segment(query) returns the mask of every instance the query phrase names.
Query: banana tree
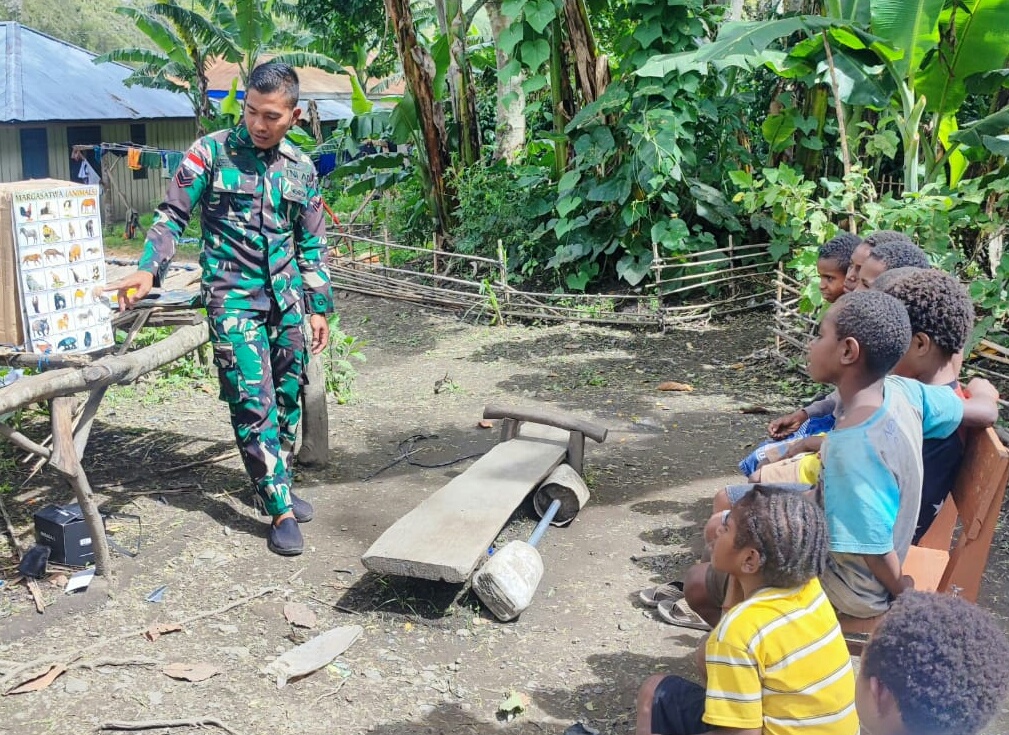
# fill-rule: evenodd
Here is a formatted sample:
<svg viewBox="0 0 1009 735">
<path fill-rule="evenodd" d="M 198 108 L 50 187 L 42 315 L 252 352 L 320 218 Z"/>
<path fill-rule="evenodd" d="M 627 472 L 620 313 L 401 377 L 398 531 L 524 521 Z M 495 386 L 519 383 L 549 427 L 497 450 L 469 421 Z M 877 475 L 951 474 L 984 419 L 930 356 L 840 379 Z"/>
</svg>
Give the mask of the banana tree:
<svg viewBox="0 0 1009 735">
<path fill-rule="evenodd" d="M 205 0 L 196 0 L 195 6 L 184 7 L 174 0 L 159 0 L 145 7 L 126 6 L 118 8 L 116 12 L 133 20 L 136 25 L 151 41 L 157 50 L 134 47 L 116 49 L 95 58 L 94 63 L 120 62 L 134 65 L 134 72 L 124 81 L 129 86 L 135 85 L 178 92 L 189 98 L 195 116 L 197 135 L 205 135 L 207 123 L 214 115 L 208 94 L 207 70 L 216 57 L 228 55 L 229 45 L 218 28 L 205 18 L 210 11 Z"/>
<path fill-rule="evenodd" d="M 227 45 L 224 57 L 238 65 L 241 84 L 246 87 L 249 75 L 266 53 L 273 59 L 297 67 L 313 67 L 336 73 L 346 73 L 338 61 L 324 54 L 303 50 L 311 47 L 315 39 L 312 34 L 296 26 L 296 6 L 277 0 L 203 0 L 210 8 L 213 21 Z"/>
<path fill-rule="evenodd" d="M 638 73 L 644 76 L 663 76 L 672 71 L 715 71 L 730 67 L 755 68 L 762 65 L 783 76 L 818 84 L 838 79 L 838 96 L 846 103 L 893 111 L 904 147 L 904 184 L 906 192 L 918 192 L 923 178 L 935 179 L 943 162 L 951 163 L 949 182 L 955 184 L 965 165 L 959 150 L 967 140 L 990 140 L 998 136 L 966 137 L 957 136 L 957 117 L 973 79 L 1002 70 L 1009 56 L 1009 0 L 828 0 L 825 16 L 795 16 L 767 21 L 724 24 L 714 42 L 692 52 L 652 58 Z M 799 32 L 806 38 L 783 50 L 772 48 L 780 40 Z M 926 111 L 934 114 L 931 126 L 922 125 Z M 825 56 L 827 46 L 834 52 L 829 63 Z M 999 144 L 987 148 L 998 154 Z M 996 109 L 992 122 L 1001 120 Z"/>
</svg>

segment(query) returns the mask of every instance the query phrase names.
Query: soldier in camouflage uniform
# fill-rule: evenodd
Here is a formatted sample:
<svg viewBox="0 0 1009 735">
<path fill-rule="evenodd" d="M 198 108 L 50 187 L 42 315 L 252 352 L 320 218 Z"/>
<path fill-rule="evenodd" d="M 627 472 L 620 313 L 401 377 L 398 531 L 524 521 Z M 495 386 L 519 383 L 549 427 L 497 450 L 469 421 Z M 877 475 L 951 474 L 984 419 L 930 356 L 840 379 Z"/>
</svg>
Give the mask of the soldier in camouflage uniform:
<svg viewBox="0 0 1009 735">
<path fill-rule="evenodd" d="M 120 305 L 128 308 L 149 291 L 156 275 L 163 277 L 195 205 L 201 205 L 202 245 L 202 298 L 207 309 L 215 361 L 219 374 L 222 400 L 227 402 L 244 464 L 273 523 L 268 540 L 269 549 L 284 556 L 302 553 L 304 543 L 297 523 L 311 520 L 312 506 L 291 492 L 291 459 L 300 412 L 300 396 L 306 372 L 307 354 L 302 325 L 306 311 L 310 316 L 313 354 L 322 351 L 328 342 L 328 325 L 325 315 L 333 306 L 326 261 L 326 244 L 322 202 L 312 162 L 283 137 L 298 118 L 298 76 L 289 66 L 270 62 L 255 68 L 249 80 L 242 125 L 201 138 L 186 153 L 148 234 L 138 272 L 108 287 L 119 291 Z"/>
</svg>

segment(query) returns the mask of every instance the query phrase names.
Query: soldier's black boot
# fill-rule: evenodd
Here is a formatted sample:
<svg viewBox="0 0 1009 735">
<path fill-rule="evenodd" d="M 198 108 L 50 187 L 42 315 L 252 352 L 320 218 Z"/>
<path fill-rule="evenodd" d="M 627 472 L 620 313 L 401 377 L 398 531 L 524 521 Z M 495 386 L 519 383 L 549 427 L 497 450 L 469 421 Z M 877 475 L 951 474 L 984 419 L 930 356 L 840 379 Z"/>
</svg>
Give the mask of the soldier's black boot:
<svg viewBox="0 0 1009 735">
<path fill-rule="evenodd" d="M 288 517 L 275 524 L 271 524 L 267 545 L 270 551 L 283 556 L 293 556 L 302 554 L 304 549 L 304 541 L 296 520 L 292 517 Z"/>
</svg>

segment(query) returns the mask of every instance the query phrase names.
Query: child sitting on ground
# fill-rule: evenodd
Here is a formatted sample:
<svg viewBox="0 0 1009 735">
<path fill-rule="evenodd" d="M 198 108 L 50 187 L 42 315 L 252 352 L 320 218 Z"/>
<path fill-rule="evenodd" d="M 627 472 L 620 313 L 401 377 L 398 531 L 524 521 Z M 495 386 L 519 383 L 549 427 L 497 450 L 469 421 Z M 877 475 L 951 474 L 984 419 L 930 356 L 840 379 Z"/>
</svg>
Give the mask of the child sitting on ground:
<svg viewBox="0 0 1009 735">
<path fill-rule="evenodd" d="M 827 545 L 826 523 L 820 507 L 804 495 L 758 485 L 729 512 L 714 544 L 711 563 L 722 572 L 739 578 L 746 598 L 731 610 L 705 641 L 702 674 L 706 687 L 676 676 L 655 675 L 644 682 L 638 696 L 637 735 L 687 735 L 715 730 L 720 733 L 783 733 L 806 728 L 821 735 L 855 735 L 859 728 L 854 706 L 854 680 L 849 655 L 835 615 L 816 578 L 824 568 Z"/>
<path fill-rule="evenodd" d="M 834 430 L 826 436 L 821 452 L 823 467 L 815 493 L 823 506 L 829 529 L 830 551 L 821 581 L 827 595 L 837 610 L 852 617 L 873 617 L 886 611 L 892 600 L 906 588 L 909 580 L 901 577 L 901 567 L 914 533 L 921 500 L 923 438 L 946 438 L 963 423 L 983 426 L 997 409 L 997 393 L 989 382 L 975 378 L 968 387 L 969 398 L 963 402 L 949 387 L 926 385 L 899 377 L 885 377 L 907 350 L 912 337 L 908 313 L 901 301 L 878 290 L 846 294 L 831 307 L 809 349 L 808 370 L 814 381 L 836 385 L 843 411 Z M 704 562 L 691 568 L 683 585 L 688 606 L 712 625 L 720 618 L 729 578 Z M 732 486 L 726 489 L 730 504 L 738 501 L 751 486 Z"/>
<path fill-rule="evenodd" d="M 1009 692 L 1009 641 L 990 613 L 962 599 L 940 594 L 909 591 L 897 600 L 873 634 L 861 658 L 861 666 L 856 685 L 856 703 L 863 733 L 869 735 L 975 735 L 993 719 Z"/>
<path fill-rule="evenodd" d="M 926 255 L 923 250 L 913 243 L 895 240 L 879 244 L 872 250 L 860 269 L 857 284 L 855 290 L 866 290 L 872 287 L 874 282 L 882 273 L 891 269 L 908 267 L 928 270 L 931 266 Z"/>
</svg>

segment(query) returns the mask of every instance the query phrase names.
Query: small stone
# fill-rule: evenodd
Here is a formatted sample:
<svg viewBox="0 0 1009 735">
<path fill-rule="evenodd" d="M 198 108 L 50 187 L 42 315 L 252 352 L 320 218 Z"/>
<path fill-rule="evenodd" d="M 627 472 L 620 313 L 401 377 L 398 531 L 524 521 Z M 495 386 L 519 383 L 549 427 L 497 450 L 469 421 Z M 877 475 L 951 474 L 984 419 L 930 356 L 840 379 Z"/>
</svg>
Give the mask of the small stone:
<svg viewBox="0 0 1009 735">
<path fill-rule="evenodd" d="M 225 525 L 223 528 L 223 532 L 225 536 L 229 536 L 232 534 L 232 530 L 229 526 Z"/>
<path fill-rule="evenodd" d="M 162 704 L 164 696 L 162 691 L 148 691 L 147 694 L 148 703 L 152 706 L 159 706 Z"/>
<path fill-rule="evenodd" d="M 622 622 L 618 624 L 618 630 L 622 631 L 626 631 L 630 629 L 631 625 L 630 624 Z"/>
<path fill-rule="evenodd" d="M 64 687 L 67 694 L 79 694 L 87 692 L 89 690 L 89 686 L 88 682 L 73 676 L 67 676 L 64 681 Z"/>
<path fill-rule="evenodd" d="M 467 629 L 459 629 L 455 631 L 455 635 L 465 638 L 472 636 L 472 632 Z"/>
<path fill-rule="evenodd" d="M 216 627 L 219 632 L 225 635 L 232 635 L 237 634 L 239 630 L 237 625 L 227 624 L 221 624 Z"/>
<path fill-rule="evenodd" d="M 378 670 L 372 669 L 368 669 L 364 671 L 365 678 L 374 681 L 380 681 L 383 679 L 382 675 Z"/>
</svg>

